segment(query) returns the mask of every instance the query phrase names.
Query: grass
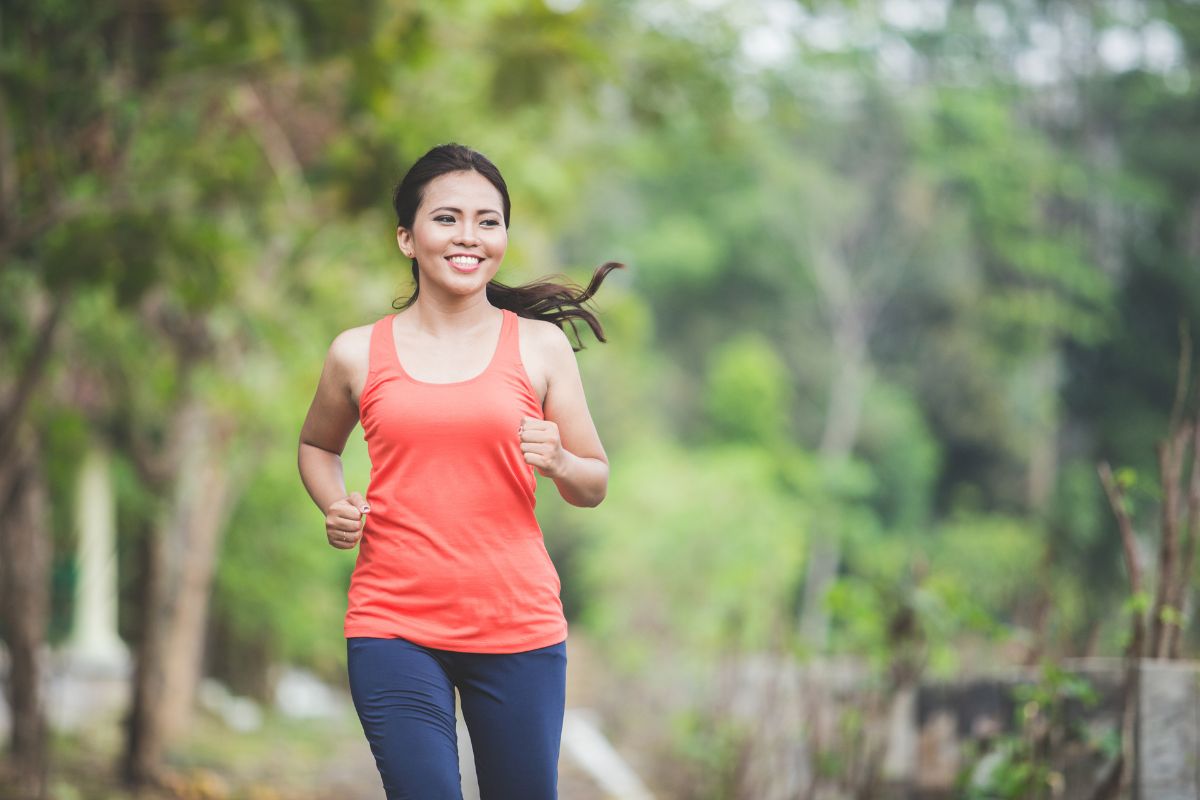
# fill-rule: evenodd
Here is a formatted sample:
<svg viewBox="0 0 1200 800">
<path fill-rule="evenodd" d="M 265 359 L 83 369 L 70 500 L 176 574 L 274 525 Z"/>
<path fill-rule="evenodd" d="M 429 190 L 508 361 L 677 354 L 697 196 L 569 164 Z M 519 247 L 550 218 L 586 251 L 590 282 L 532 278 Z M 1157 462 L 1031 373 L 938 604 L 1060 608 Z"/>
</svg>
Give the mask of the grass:
<svg viewBox="0 0 1200 800">
<path fill-rule="evenodd" d="M 215 717 L 199 711 L 186 737 L 170 750 L 160 786 L 135 795 L 123 788 L 118 781 L 117 766 L 123 744 L 120 727 L 115 721 L 70 734 L 56 734 L 51 746 L 50 800 L 200 800 L 314 800 L 337 797 L 349 800 L 380 796 L 379 781 L 364 738 L 352 709 L 334 720 L 293 720 L 268 712 L 258 730 L 247 733 L 233 732 Z"/>
</svg>

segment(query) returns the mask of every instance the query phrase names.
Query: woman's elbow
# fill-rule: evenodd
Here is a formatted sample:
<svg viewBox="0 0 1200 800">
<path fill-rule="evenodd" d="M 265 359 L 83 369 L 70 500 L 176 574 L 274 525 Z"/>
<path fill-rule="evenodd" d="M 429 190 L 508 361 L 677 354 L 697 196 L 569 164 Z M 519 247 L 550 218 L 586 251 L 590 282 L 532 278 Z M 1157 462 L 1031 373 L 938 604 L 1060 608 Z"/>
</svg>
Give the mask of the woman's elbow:
<svg viewBox="0 0 1200 800">
<path fill-rule="evenodd" d="M 598 489 L 594 489 L 589 491 L 581 491 L 577 489 L 569 492 L 560 487 L 559 495 L 569 504 L 576 507 L 587 508 L 596 507 L 605 499 L 607 490 L 606 485 L 601 485 Z"/>
<path fill-rule="evenodd" d="M 597 485 L 587 498 L 587 502 L 583 503 L 587 507 L 596 507 L 604 500 L 607 494 L 608 478 L 608 468 L 606 463 L 602 478 Z"/>
</svg>

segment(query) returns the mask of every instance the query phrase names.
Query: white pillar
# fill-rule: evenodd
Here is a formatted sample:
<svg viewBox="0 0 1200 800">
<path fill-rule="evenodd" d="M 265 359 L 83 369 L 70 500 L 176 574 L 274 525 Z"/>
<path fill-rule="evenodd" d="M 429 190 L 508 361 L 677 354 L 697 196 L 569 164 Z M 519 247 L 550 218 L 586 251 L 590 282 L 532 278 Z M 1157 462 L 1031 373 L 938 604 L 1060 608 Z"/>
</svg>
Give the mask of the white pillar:
<svg viewBox="0 0 1200 800">
<path fill-rule="evenodd" d="M 75 505 L 75 527 L 78 539 L 77 554 L 79 578 L 76 590 L 72 630 L 67 647 L 71 660 L 79 666 L 124 671 L 129 662 L 129 651 L 117 633 L 118 592 L 115 538 L 116 519 L 115 496 L 111 472 L 111 458 L 107 448 L 93 444 L 84 457 L 77 479 Z"/>
</svg>

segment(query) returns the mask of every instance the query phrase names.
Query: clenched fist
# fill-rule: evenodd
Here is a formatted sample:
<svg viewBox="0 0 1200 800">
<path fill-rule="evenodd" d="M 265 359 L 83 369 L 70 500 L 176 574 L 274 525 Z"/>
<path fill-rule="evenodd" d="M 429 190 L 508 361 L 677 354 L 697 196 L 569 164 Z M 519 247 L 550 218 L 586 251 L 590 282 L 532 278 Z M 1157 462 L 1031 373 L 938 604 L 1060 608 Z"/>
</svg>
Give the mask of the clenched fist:
<svg viewBox="0 0 1200 800">
<path fill-rule="evenodd" d="M 365 525 L 366 515 L 371 510 L 360 493 L 355 492 L 332 503 L 326 511 L 326 527 L 328 541 L 333 547 L 344 550 L 354 548 L 361 538 Z"/>
<path fill-rule="evenodd" d="M 569 463 L 570 453 L 562 447 L 559 432 L 558 425 L 553 421 L 524 416 L 518 431 L 525 461 L 536 468 L 541 475 L 553 479 L 563 475 Z"/>
</svg>

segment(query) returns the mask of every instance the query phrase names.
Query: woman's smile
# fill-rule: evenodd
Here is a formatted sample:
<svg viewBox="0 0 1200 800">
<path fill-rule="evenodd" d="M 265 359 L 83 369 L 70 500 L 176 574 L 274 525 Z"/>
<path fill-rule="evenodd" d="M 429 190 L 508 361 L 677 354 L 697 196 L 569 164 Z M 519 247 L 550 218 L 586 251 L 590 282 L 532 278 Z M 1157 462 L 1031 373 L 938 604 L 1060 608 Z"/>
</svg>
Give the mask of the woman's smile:
<svg viewBox="0 0 1200 800">
<path fill-rule="evenodd" d="M 483 260 L 482 257 L 475 255 L 452 255 L 446 259 L 456 271 L 464 273 L 471 273 L 476 271 Z"/>
</svg>

